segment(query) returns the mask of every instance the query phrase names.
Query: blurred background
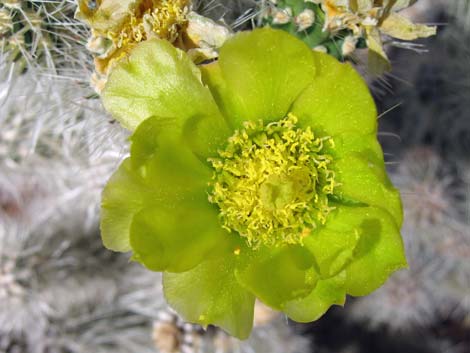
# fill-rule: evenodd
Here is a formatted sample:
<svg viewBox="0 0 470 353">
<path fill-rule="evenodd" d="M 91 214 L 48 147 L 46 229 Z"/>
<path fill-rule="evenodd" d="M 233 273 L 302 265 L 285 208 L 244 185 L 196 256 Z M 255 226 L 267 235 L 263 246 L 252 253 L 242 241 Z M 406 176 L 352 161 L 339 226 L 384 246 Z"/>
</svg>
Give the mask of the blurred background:
<svg viewBox="0 0 470 353">
<path fill-rule="evenodd" d="M 401 190 L 405 211 L 404 237 L 410 268 L 397 273 L 381 288 L 365 298 L 349 298 L 344 308 L 333 307 L 322 319 L 310 324 L 296 324 L 258 304 L 254 333 L 248 341 L 241 342 L 214 328 L 206 330 L 182 321 L 165 305 L 160 288 L 160 276 L 129 262 L 129 255 L 112 253 L 102 247 L 98 231 L 100 191 L 127 151 L 127 135 L 104 111 L 89 83 L 94 63 L 85 46 L 90 30 L 74 18 L 76 3 L 71 0 L 50 0 L 36 1 L 2 0 L 0 4 L 0 353 L 178 353 L 241 352 L 278 353 L 379 353 L 383 352 L 470 353 L 470 4 L 468 0 L 420 0 L 405 12 L 413 21 L 439 25 L 437 36 L 416 42 L 411 48 L 387 47 L 394 71 L 376 80 L 366 76 L 380 111 L 380 137 L 393 183 Z M 259 0 L 201 1 L 195 4 L 199 12 L 239 30 L 252 27 L 256 22 Z"/>
</svg>

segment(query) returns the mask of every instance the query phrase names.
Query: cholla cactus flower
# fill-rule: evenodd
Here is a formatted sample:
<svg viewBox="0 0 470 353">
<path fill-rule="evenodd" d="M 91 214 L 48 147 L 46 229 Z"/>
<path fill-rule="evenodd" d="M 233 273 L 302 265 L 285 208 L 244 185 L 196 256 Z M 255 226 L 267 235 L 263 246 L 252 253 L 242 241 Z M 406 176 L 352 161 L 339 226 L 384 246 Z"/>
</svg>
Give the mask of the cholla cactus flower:
<svg viewBox="0 0 470 353">
<path fill-rule="evenodd" d="M 436 34 L 436 27 L 419 24 L 414 24 L 409 20 L 396 12 L 406 8 L 414 4 L 418 0 L 322 0 L 322 6 L 326 14 L 324 26 L 325 30 L 330 32 L 337 33 L 344 30 L 349 30 L 352 32 L 350 40 L 358 40 L 361 38 L 365 38 L 369 52 L 369 71 L 373 74 L 380 74 L 391 69 L 389 60 L 383 48 L 382 34 L 400 40 L 408 41 L 431 36 Z"/>
<path fill-rule="evenodd" d="M 407 265 L 401 237 L 402 209 L 399 195 L 386 176 L 382 151 L 376 139 L 377 115 L 373 100 L 364 82 L 349 64 L 342 64 L 328 55 L 314 52 L 301 41 L 282 31 L 268 29 L 238 33 L 223 45 L 218 61 L 197 68 L 186 54 L 164 40 L 151 40 L 140 44 L 112 72 L 102 96 L 105 107 L 126 127 L 133 131 L 130 155 L 110 179 L 102 195 L 102 239 L 107 248 L 122 252 L 133 251 L 132 259 L 155 271 L 162 271 L 165 296 L 170 305 L 188 321 L 204 325 L 213 324 L 240 338 L 248 337 L 252 328 L 255 299 L 259 298 L 263 303 L 297 321 L 306 322 L 319 318 L 332 304 L 344 304 L 346 294 L 364 296 L 382 285 L 392 272 Z"/>
<path fill-rule="evenodd" d="M 117 62 L 128 54 L 137 43 L 154 38 L 165 39 L 179 48 L 189 51 L 196 62 L 216 58 L 217 50 L 232 33 L 229 29 L 191 11 L 191 0 L 101 0 L 95 1 L 79 0 L 79 5 L 75 16 L 87 23 L 92 28 L 92 34 L 86 47 L 95 55 L 95 65 L 96 71 L 92 78 L 92 84 L 99 93 L 104 86 L 109 73 Z"/>
</svg>

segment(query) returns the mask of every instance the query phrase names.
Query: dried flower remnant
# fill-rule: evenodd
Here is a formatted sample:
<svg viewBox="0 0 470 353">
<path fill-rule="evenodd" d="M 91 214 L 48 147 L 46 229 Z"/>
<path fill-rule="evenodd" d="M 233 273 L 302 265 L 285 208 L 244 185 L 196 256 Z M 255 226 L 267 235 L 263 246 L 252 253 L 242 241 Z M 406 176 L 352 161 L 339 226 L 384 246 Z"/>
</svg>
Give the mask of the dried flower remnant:
<svg viewBox="0 0 470 353">
<path fill-rule="evenodd" d="M 400 40 L 409 41 L 430 36 L 436 33 L 436 27 L 419 24 L 414 24 L 406 18 L 396 13 L 412 5 L 416 1 L 404 0 L 388 0 L 384 1 L 370 0 L 320 0 L 316 1 L 294 0 L 271 0 L 263 12 L 263 21 L 266 25 L 285 30 L 301 39 L 312 48 L 318 48 L 341 60 L 346 59 L 352 55 L 357 48 L 369 48 L 369 70 L 371 74 L 378 75 L 391 69 L 390 63 L 383 48 L 383 35 Z"/>
<path fill-rule="evenodd" d="M 201 63 L 207 60 L 213 59 L 218 57 L 218 51 L 226 40 L 233 34 L 229 28 L 218 24 L 211 19 L 200 15 L 193 11 L 192 11 L 187 15 L 188 21 L 185 36 L 185 46 L 190 57 L 195 63 Z"/>
<path fill-rule="evenodd" d="M 326 14 L 324 28 L 331 33 L 337 33 L 343 30 L 349 30 L 355 38 L 360 39 L 361 38 L 365 39 L 369 52 L 369 56 L 368 65 L 370 73 L 378 75 L 391 69 L 391 65 L 383 47 L 383 35 L 400 40 L 409 41 L 428 37 L 436 34 L 436 27 L 422 24 L 414 24 L 405 17 L 396 13 L 414 4 L 417 0 L 387 0 L 383 1 L 373 0 L 323 0 L 323 6 Z"/>
<path fill-rule="evenodd" d="M 101 92 L 112 69 L 119 60 L 127 56 L 132 49 L 137 43 L 154 38 L 167 40 L 178 48 L 193 52 L 195 61 L 203 61 L 217 57 L 217 49 L 232 33 L 225 27 L 211 20 L 198 15 L 191 10 L 192 0 L 126 0 L 122 1 L 112 0 L 93 1 L 81 0 L 75 17 L 84 21 L 91 27 L 92 33 L 87 45 L 88 49 L 94 54 L 96 71 L 92 78 L 92 84 L 97 92 Z"/>
</svg>

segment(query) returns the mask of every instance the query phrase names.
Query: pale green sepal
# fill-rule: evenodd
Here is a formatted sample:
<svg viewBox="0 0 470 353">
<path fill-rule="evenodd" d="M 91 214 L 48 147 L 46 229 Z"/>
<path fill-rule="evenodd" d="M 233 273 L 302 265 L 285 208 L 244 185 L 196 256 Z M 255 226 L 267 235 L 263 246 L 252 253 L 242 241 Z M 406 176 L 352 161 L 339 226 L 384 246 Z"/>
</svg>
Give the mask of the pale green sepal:
<svg viewBox="0 0 470 353">
<path fill-rule="evenodd" d="M 199 324 L 205 327 L 210 324 L 219 326 L 232 335 L 241 339 L 246 339 L 250 334 L 253 324 L 253 317 L 255 297 L 241 286 L 236 279 L 233 272 L 238 260 L 237 255 L 230 255 L 221 258 L 205 261 L 189 271 L 182 273 L 163 273 L 163 280 L 164 295 L 167 301 L 186 321 Z"/>
<path fill-rule="evenodd" d="M 346 278 L 346 274 L 344 271 L 331 278 L 323 280 L 319 280 L 315 288 L 307 297 L 288 302 L 284 305 L 283 310 L 290 319 L 299 322 L 310 322 L 318 319 L 333 305 L 344 305 L 346 299 L 344 286 Z"/>
<path fill-rule="evenodd" d="M 303 42 L 283 31 L 265 28 L 255 30 L 251 32 L 242 32 L 227 41 L 221 49 L 218 63 L 220 69 L 206 71 L 207 75 L 219 75 L 219 78 L 208 78 L 206 81 L 215 96 L 220 107 L 234 127 L 240 127 L 243 121 L 250 120 L 276 121 L 286 116 L 293 102 L 309 83 L 313 80 L 315 73 L 315 63 L 310 50 Z"/>
<path fill-rule="evenodd" d="M 299 118 L 299 125 L 304 127 L 309 126 L 330 136 L 334 136 L 344 133 L 354 133 L 363 135 L 375 133 L 377 129 L 377 113 L 374 101 L 365 82 L 352 66 L 347 63 L 340 63 L 334 58 L 326 54 L 313 52 L 317 66 L 317 75 L 314 80 L 303 92 L 293 105 L 291 110 L 293 114 Z"/>
</svg>

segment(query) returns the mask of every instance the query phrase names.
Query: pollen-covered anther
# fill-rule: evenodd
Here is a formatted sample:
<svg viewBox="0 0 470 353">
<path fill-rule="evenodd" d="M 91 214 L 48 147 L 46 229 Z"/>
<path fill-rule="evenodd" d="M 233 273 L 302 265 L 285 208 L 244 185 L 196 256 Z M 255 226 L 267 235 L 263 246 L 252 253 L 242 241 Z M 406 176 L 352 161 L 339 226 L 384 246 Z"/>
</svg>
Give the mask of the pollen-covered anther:
<svg viewBox="0 0 470 353">
<path fill-rule="evenodd" d="M 261 245 L 276 246 L 287 244 L 299 244 L 317 228 L 324 224 L 333 207 L 328 205 L 328 196 L 332 195 L 337 185 L 334 172 L 331 166 L 332 158 L 327 151 L 334 148 L 334 141 L 330 136 L 319 137 L 308 127 L 304 129 L 297 127 L 298 119 L 292 113 L 281 120 L 264 125 L 262 121 L 256 122 L 245 122 L 243 129 L 237 131 L 229 138 L 225 150 L 219 152 L 219 158 L 208 159 L 216 171 L 210 184 L 211 188 L 209 200 L 219 206 L 222 224 L 224 228 L 245 238 L 249 246 L 256 248 Z"/>
<path fill-rule="evenodd" d="M 179 37 L 182 29 L 186 26 L 188 21 L 187 16 L 189 9 L 189 0 L 153 0 L 144 2 L 135 12 L 131 14 L 128 20 L 121 29 L 117 33 L 110 31 L 106 35 L 111 39 L 117 48 L 121 48 L 133 43 L 137 43 L 148 39 L 154 36 L 173 42 Z"/>
</svg>

